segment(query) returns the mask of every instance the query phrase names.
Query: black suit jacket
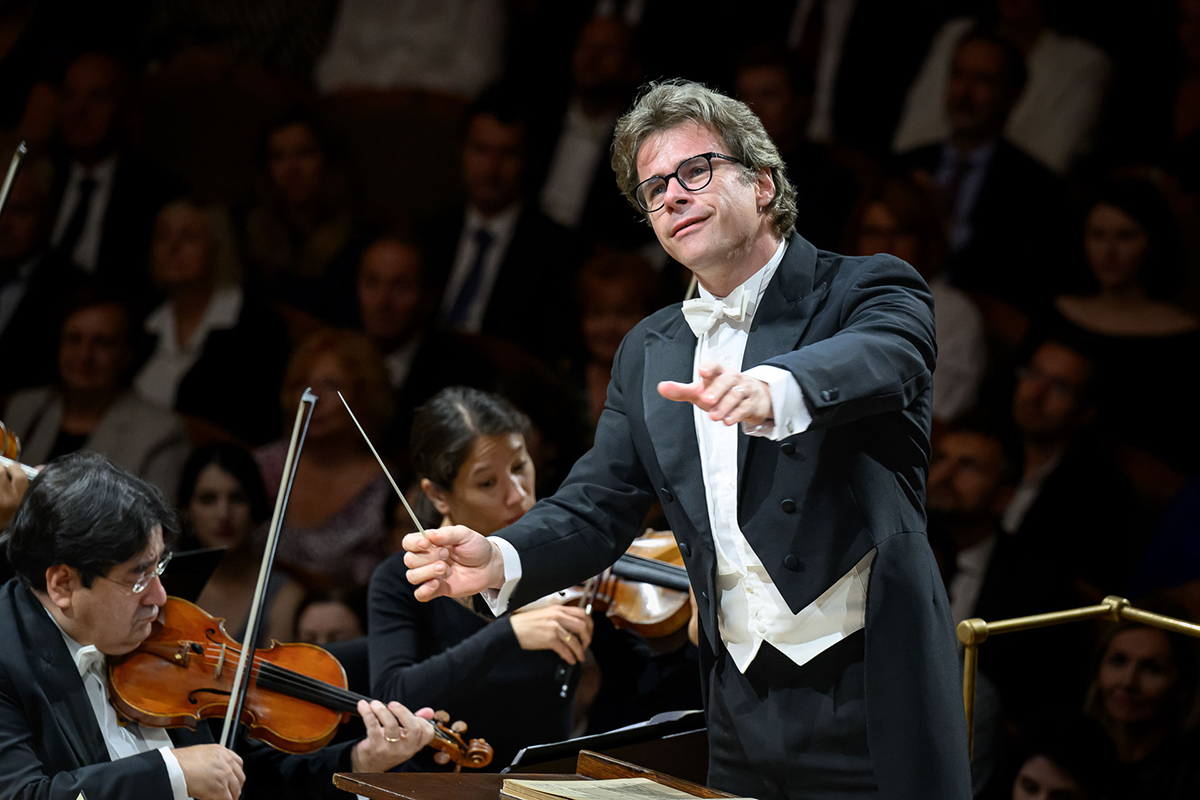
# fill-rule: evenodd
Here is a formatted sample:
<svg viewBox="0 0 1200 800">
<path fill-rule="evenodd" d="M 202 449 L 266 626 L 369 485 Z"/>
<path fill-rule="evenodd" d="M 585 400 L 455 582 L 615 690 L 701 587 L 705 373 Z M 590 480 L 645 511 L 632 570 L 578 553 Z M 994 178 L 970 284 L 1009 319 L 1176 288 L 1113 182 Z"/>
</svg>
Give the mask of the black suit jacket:
<svg viewBox="0 0 1200 800">
<path fill-rule="evenodd" d="M 523 349 L 553 364 L 570 353 L 576 332 L 571 314 L 579 252 L 576 238 L 528 203 L 521 212 L 508 248 L 504 255 L 485 311 L 481 333 L 515 343 Z M 426 227 L 425 252 L 433 282 L 440 287 L 438 305 L 442 302 L 440 294 L 450 276 L 465 219 L 465 207 L 458 206 L 432 219 Z"/>
<path fill-rule="evenodd" d="M 161 754 L 152 751 L 112 762 L 110 758 L 84 686 L 59 630 L 32 592 L 14 578 L 0 588 L 0 652 L 0 777 L 0 800 L 76 800 L 81 791 L 87 798 L 172 798 L 170 782 Z M 242 748 L 247 776 L 245 797 L 262 798 L 321 797 L 333 800 L 346 796 L 332 787 L 332 772 L 350 770 L 350 744 L 329 748 L 307 756 L 290 756 L 252 742 Z M 195 730 L 175 729 L 169 733 L 178 748 L 214 741 L 205 724 Z"/>
<path fill-rule="evenodd" d="M 748 338 L 743 368 L 769 363 L 795 376 L 814 419 L 810 429 L 777 442 L 738 433 L 739 525 L 794 613 L 810 604 L 873 548 L 877 548 L 867 595 L 866 634 L 867 729 L 877 778 L 887 797 L 956 799 L 970 796 L 964 722 L 952 625 L 944 589 L 925 536 L 924 491 L 929 451 L 930 389 L 935 352 L 931 296 L 914 269 L 893 257 L 849 258 L 818 250 L 794 234 L 781 265 L 765 291 Z M 560 490 L 502 533 L 521 553 L 523 576 L 511 600 L 512 608 L 598 572 L 625 551 L 652 500 L 659 499 L 680 545 L 700 609 L 702 669 L 717 656 L 716 554 L 710 529 L 692 406 L 663 399 L 656 389 L 661 380 L 691 382 L 696 339 L 674 305 L 644 320 L 627 336 L 617 356 L 594 448 L 577 464 Z"/>
<path fill-rule="evenodd" d="M 995 297 L 1030 312 L 1042 309 L 1055 295 L 1080 286 L 1082 278 L 1071 257 L 1080 227 L 1064 183 L 1044 166 L 1003 138 L 999 140 L 971 214 L 972 238 L 947 264 L 947 278 L 958 288 Z M 899 168 L 936 173 L 942 154 L 941 142 L 918 148 L 898 157 Z"/>
<path fill-rule="evenodd" d="M 86 276 L 72 265 L 49 251 L 39 256 L 24 293 L 8 324 L 0 333 L 0 352 L 6 353 L 6 366 L 0 378 L 0 393 L 54 382 L 57 377 L 57 357 L 63 307 L 71 298 L 75 291 L 85 285 Z"/>
</svg>

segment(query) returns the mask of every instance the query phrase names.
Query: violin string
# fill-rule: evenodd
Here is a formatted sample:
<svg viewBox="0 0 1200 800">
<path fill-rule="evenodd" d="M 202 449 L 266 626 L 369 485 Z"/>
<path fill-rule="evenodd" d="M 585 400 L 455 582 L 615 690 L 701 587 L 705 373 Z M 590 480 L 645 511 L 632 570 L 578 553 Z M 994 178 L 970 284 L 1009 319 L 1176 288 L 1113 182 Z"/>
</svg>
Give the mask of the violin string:
<svg viewBox="0 0 1200 800">
<path fill-rule="evenodd" d="M 372 700 L 365 696 L 259 658 L 254 658 L 251 665 L 251 672 L 260 688 L 280 692 L 334 710 L 346 712 L 356 711 L 357 700 Z M 435 736 L 458 747 L 458 742 L 438 724 L 434 723 Z M 240 657 L 240 648 L 231 648 L 226 651 L 236 657 Z M 207 647 L 201 660 L 207 667 L 209 662 Z M 220 658 L 214 657 L 214 663 Z"/>
</svg>

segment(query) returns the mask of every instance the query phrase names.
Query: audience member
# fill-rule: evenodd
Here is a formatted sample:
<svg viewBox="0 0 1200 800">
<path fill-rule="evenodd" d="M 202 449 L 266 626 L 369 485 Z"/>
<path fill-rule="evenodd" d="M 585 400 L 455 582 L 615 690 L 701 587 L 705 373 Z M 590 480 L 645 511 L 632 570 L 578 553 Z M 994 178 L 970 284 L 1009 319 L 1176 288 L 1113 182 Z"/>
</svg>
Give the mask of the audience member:
<svg viewBox="0 0 1200 800">
<path fill-rule="evenodd" d="M 347 641 L 365 636 L 366 630 L 367 608 L 366 592 L 361 588 L 349 591 L 330 589 L 312 591 L 305 595 L 295 615 L 296 640 L 318 645 Z"/>
<path fill-rule="evenodd" d="M 296 107 L 271 123 L 264 133 L 261 152 L 266 184 L 263 199 L 248 212 L 244 226 L 246 264 L 249 272 L 248 282 L 269 297 L 307 315 L 337 323 L 353 318 L 352 267 L 357 226 L 345 174 L 333 162 L 332 144 L 313 114 Z"/>
<path fill-rule="evenodd" d="M 238 445 L 222 442 L 199 447 L 185 464 L 179 486 L 179 505 L 184 526 L 180 548 L 223 547 L 226 552 L 195 602 L 210 613 L 225 620 L 225 629 L 235 640 L 244 641 L 262 559 L 262 548 L 255 546 L 254 531 L 269 520 L 270 508 L 258 466 L 250 453 Z M 265 591 L 258 643 L 263 646 L 273 640 L 290 641 L 295 638 L 294 624 L 299 604 L 304 595 L 301 585 L 287 575 L 287 566 L 276 560 Z"/>
<path fill-rule="evenodd" d="M 1009 141 L 1056 173 L 1067 173 L 1094 145 L 1113 69 L 1110 60 L 1099 47 L 1080 38 L 1062 35 L 1050 26 L 1046 16 L 1047 0 L 996 0 L 992 3 L 998 31 L 1022 53 L 1028 68 L 1028 82 L 1004 124 L 1004 135 Z M 920 71 L 910 89 L 892 147 L 899 153 L 946 138 L 952 127 L 943 103 L 951 71 L 951 66 L 959 39 L 979 22 L 966 16 L 947 21 L 936 35 Z"/>
<path fill-rule="evenodd" d="M 1168 205 L 1153 185 L 1137 178 L 1112 181 L 1097 194 L 1086 217 L 1083 233 L 1083 248 L 1097 291 L 1088 295 L 1063 295 L 1055 298 L 1052 325 L 1065 325 L 1070 334 L 1086 341 L 1096 359 L 1100 379 L 1097 400 L 1101 426 L 1108 435 L 1147 450 L 1185 472 L 1194 472 L 1197 462 L 1193 446 L 1200 434 L 1189 401 L 1190 375 L 1179 367 L 1196 363 L 1200 355 L 1200 320 L 1169 302 L 1183 279 L 1183 261 L 1178 232 Z M 1155 387 L 1154 414 L 1128 412 L 1141 403 L 1142 389 L 1149 384 Z"/>
<path fill-rule="evenodd" d="M 651 231 L 612 187 L 607 156 L 616 120 L 629 102 L 643 74 L 634 54 L 633 31 L 615 16 L 596 16 L 583 25 L 570 58 L 571 84 L 569 95 L 529 132 L 530 140 L 542 140 L 534 153 L 535 160 L 544 162 L 531 165 L 538 178 L 539 206 L 543 213 L 561 226 L 578 234 L 585 241 L 628 249 L 646 244 L 652 237 Z"/>
<path fill-rule="evenodd" d="M 484 94 L 470 112 L 462 155 L 461 172 L 466 202 L 432 219 L 424 229 L 426 240 L 423 250 L 435 282 L 444 287 L 438 318 L 443 328 L 504 338 L 557 366 L 573 327 L 568 316 L 570 305 L 561 301 L 570 295 L 579 253 L 571 235 L 522 198 L 522 184 L 529 156 L 528 122 L 513 89 L 497 87 Z"/>
<path fill-rule="evenodd" d="M 812 75 L 795 56 L 780 48 L 769 45 L 758 45 L 742 55 L 734 81 L 737 96 L 754 111 L 779 149 L 786 166 L 786 177 L 797 189 L 797 231 L 820 249 L 832 250 L 840 244 L 847 218 L 858 193 L 858 181 L 851 172 L 836 162 L 829 147 L 810 141 L 807 133 L 813 102 Z"/>
<path fill-rule="evenodd" d="M 77 268 L 48 249 L 50 226 L 50 204 L 54 172 L 52 163 L 46 158 L 28 157 L 15 181 L 0 219 L 0 350 L 6 354 L 6 365 L 0 380 L 0 394 L 24 387 L 48 383 L 54 379 L 56 350 L 61 298 L 71 295 L 84 281 L 84 276 Z"/>
<path fill-rule="evenodd" d="M 930 192 L 913 182 L 902 178 L 891 178 L 861 203 L 848 224 L 844 252 L 854 255 L 892 254 L 908 262 L 926 279 L 933 296 L 937 330 L 938 362 L 933 384 L 933 416 L 938 423 L 950 422 L 978 403 L 981 384 L 988 366 L 988 354 L 982 315 L 967 294 L 949 285 L 941 274 L 947 255 L 947 243 L 944 223 Z"/>
<path fill-rule="evenodd" d="M 324 331 L 313 335 L 297 349 L 289 362 L 280 401 L 285 419 L 292 420 L 306 386 L 319 398 L 312 411 L 304 447 L 295 474 L 287 516 L 282 529 L 276 557 L 327 581 L 331 586 L 364 586 L 383 557 L 387 531 L 383 514 L 385 496 L 393 490 L 339 398 L 339 390 L 373 441 L 378 440 L 392 419 L 393 400 L 382 358 L 373 344 L 364 335 L 347 331 Z M 275 492 L 281 481 L 289 442 L 285 438 L 261 449 L 255 453 L 268 491 Z"/>
<path fill-rule="evenodd" d="M 1019 371 L 1011 412 L 1022 439 L 1023 457 L 1020 481 L 1002 519 L 1002 528 L 1053 568 L 1066 570 L 1075 579 L 1083 601 L 1095 602 L 1105 595 L 1122 592 L 1143 547 L 1137 498 L 1129 483 L 1099 447 L 1089 429 L 1096 416 L 1096 367 L 1093 358 L 1067 343 L 1051 339 L 1039 344 Z"/>
<path fill-rule="evenodd" d="M 1111 779 L 1116 753 L 1112 743 L 1096 722 L 1081 716 L 1071 716 L 1038 727 L 1021 745 L 1016 775 L 1011 784 L 1011 800 L 1112 800 Z"/>
<path fill-rule="evenodd" d="M 1182 800 L 1200 795 L 1200 765 L 1194 756 L 1200 741 L 1196 733 L 1197 697 L 1200 681 L 1195 639 L 1125 620 L 1109 627 L 1097 650 L 1088 692 L 1087 711 L 1101 722 L 1115 744 L 1117 757 L 1108 800 Z M 1163 602 L 1142 602 L 1139 607 L 1183 619 L 1182 609 Z"/>
<path fill-rule="evenodd" d="M 144 271 L 155 216 L 165 203 L 183 192 L 180 181 L 161 167 L 134 152 L 128 142 L 136 82 L 130 67 L 115 56 L 97 51 L 79 55 L 67 68 L 62 80 L 58 131 L 65 154 L 56 194 L 58 211 L 51 231 L 54 250 L 102 282 L 133 293 L 130 298 L 136 304 L 148 300 L 149 288 Z"/>
<path fill-rule="evenodd" d="M 289 346 L 281 318 L 242 288 L 241 272 L 228 215 L 220 206 L 188 200 L 173 201 L 158 214 L 153 235 L 151 271 L 155 283 L 167 299 L 145 319 L 145 329 L 154 339 L 152 352 L 137 374 L 133 385 L 144 398 L 156 404 L 202 420 L 252 444 L 266 442 L 280 431 L 280 418 L 277 400 L 283 365 Z"/>
<path fill-rule="evenodd" d="M 665 304 L 665 295 L 660 277 L 646 260 L 635 254 L 600 252 L 582 265 L 577 281 L 576 296 L 579 312 L 579 323 L 585 355 L 580 371 L 589 427 L 594 428 L 604 407 L 614 357 L 624 337 L 640 321 Z"/>
<path fill-rule="evenodd" d="M 1070 284 L 1067 257 L 1072 221 L 1067 194 L 1059 178 L 1003 136 L 1004 126 L 1026 83 L 1026 67 L 1021 53 L 1010 41 L 995 33 L 979 28 L 970 30 L 956 41 L 944 98 L 950 133 L 944 140 L 905 153 L 898 159 L 900 167 L 926 173 L 942 194 L 950 224 L 951 256 L 946 268 L 946 279 L 957 287 L 999 299 L 1028 312 Z"/>
<path fill-rule="evenodd" d="M 497 0 L 412 0 L 400 4 L 387 0 L 346 0 L 341 3 L 327 47 L 315 66 L 314 78 L 317 89 L 323 94 L 392 90 L 421 91 L 471 99 L 487 85 L 501 76 L 506 27 L 505 4 Z"/>
<path fill-rule="evenodd" d="M 370 660 L 374 695 L 420 701 L 471 721 L 471 731 L 487 740 L 495 750 L 492 770 L 506 766 L 523 746 L 566 739 L 571 729 L 572 693 L 559 695 L 566 671 L 561 665 L 581 662 L 592 635 L 592 620 L 579 608 L 569 608 L 553 602 L 490 621 L 455 599 L 440 598 L 426 604 L 416 601 L 401 552 L 390 556 L 372 578 L 369 598 Z M 462 387 L 451 387 L 439 393 L 416 414 L 411 437 L 412 456 L 422 489 L 446 524 L 463 524 L 490 534 L 518 518 L 534 504 L 534 464 L 524 446 L 530 420 L 498 396 Z M 417 763 L 428 769 L 430 764 L 418 757 Z"/>
<path fill-rule="evenodd" d="M 935 438 L 927 491 L 930 536 L 948 538 L 950 563 L 943 568 L 955 623 L 976 617 L 991 621 L 1064 609 L 1077 604 L 1068 572 L 1046 558 L 1044 553 L 1002 532 L 999 519 L 1012 497 L 1019 476 L 1020 452 L 1015 436 L 985 418 L 968 416 Z M 1053 710 L 1065 712 L 1078 707 L 1081 697 L 1076 688 L 1087 648 L 1076 630 L 1056 628 L 989 640 L 980 666 L 999 692 L 1001 712 L 1009 722 L 1022 723 Z M 1039 652 L 1043 657 L 1030 660 L 1029 652 Z"/>
<path fill-rule="evenodd" d="M 129 387 L 134 355 L 129 311 L 114 297 L 88 292 L 76 297 L 63 319 L 59 341 L 57 380 L 51 385 L 26 389 L 14 394 L 5 408 L 4 421 L 23 438 L 22 457 L 32 464 L 44 464 L 61 455 L 83 449 L 100 453 L 116 464 L 158 487 L 169 498 L 174 497 L 182 468 L 190 450 L 186 428 L 177 415 L 143 400 Z"/>
</svg>

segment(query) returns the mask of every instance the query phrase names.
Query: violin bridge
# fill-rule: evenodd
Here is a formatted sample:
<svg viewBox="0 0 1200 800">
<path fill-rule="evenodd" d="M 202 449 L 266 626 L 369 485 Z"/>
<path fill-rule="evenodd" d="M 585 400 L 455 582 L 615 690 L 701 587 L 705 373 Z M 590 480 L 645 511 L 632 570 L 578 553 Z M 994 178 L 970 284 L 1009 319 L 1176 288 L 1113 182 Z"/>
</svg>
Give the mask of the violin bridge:
<svg viewBox="0 0 1200 800">
<path fill-rule="evenodd" d="M 218 656 L 217 664 L 214 673 L 214 679 L 219 680 L 221 676 L 226 656 L 227 645 L 222 642 L 220 652 Z"/>
</svg>

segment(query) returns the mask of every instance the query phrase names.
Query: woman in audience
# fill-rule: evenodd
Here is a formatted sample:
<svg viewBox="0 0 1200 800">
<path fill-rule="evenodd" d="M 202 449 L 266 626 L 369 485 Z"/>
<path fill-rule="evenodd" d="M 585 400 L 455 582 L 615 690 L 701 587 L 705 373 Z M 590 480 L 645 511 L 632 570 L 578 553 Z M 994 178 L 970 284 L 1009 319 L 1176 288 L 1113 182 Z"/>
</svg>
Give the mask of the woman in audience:
<svg viewBox="0 0 1200 800">
<path fill-rule="evenodd" d="M 166 301 L 148 316 L 144 329 L 156 339 L 151 354 L 135 377 L 134 386 L 144 399 L 198 419 L 254 445 L 268 441 L 279 429 L 278 391 L 289 344 L 280 318 L 243 291 L 240 266 L 227 213 L 220 206 L 181 199 L 165 206 L 157 216 L 151 246 L 151 273 L 156 286 L 166 295 Z"/>
<path fill-rule="evenodd" d="M 408 701 L 446 709 L 453 718 L 468 721 L 471 733 L 484 738 L 495 748 L 494 769 L 508 765 L 518 750 L 527 745 L 566 739 L 570 731 L 573 697 L 559 694 L 566 672 L 562 667 L 581 661 L 592 636 L 592 621 L 581 610 L 551 603 L 491 621 L 473 611 L 469 603 L 441 597 L 427 603 L 419 603 L 406 579 L 402 552 L 392 555 L 373 576 L 369 596 L 371 684 L 376 697 L 403 697 Z M 488 535 L 513 522 L 534 505 L 534 467 L 524 445 L 529 420 L 500 397 L 472 389 L 453 386 L 438 393 L 415 416 L 411 440 L 414 466 L 424 493 L 446 524 L 462 524 Z"/>
<path fill-rule="evenodd" d="M 314 334 L 300 346 L 288 364 L 284 389 L 278 396 L 289 433 L 303 390 L 309 386 L 318 398 L 309 423 L 304 447 L 296 473 L 277 557 L 336 586 L 364 586 L 383 557 L 386 534 L 383 512 L 385 499 L 392 489 L 338 396 L 340 390 L 373 442 L 386 430 L 393 412 L 393 397 L 381 355 L 369 339 L 360 333 L 327 330 Z M 284 439 L 255 452 L 268 491 L 275 491 L 281 482 L 288 444 Z"/>
<path fill-rule="evenodd" d="M 1200 796 L 1200 764 L 1195 757 L 1200 741 L 1195 730 L 1199 674 L 1196 641 L 1189 637 L 1129 622 L 1120 622 L 1111 627 L 1101 641 L 1087 700 L 1087 711 L 1101 722 L 1116 746 L 1117 764 L 1109 800 L 1181 800 Z M 1150 609 L 1181 619 L 1182 610 L 1164 603 Z"/>
<path fill-rule="evenodd" d="M 185 465 L 179 487 L 180 506 L 185 524 L 182 550 L 204 547 L 224 547 L 227 551 L 197 600 L 197 604 L 213 615 L 224 619 L 227 632 L 240 642 L 245 637 L 249 614 L 258 578 L 262 552 L 253 542 L 253 531 L 266 522 L 269 514 L 268 500 L 257 466 L 249 451 L 230 443 L 214 443 L 197 449 Z M 287 575 L 285 566 L 277 559 L 266 592 L 259 642 L 290 641 L 294 638 L 294 622 L 303 591 L 302 587 Z"/>
<path fill-rule="evenodd" d="M 366 591 L 360 587 L 349 591 L 338 589 L 320 589 L 308 592 L 300 603 L 296 618 L 296 635 L 297 641 L 321 645 L 351 640 L 364 636 L 366 632 Z"/>
<path fill-rule="evenodd" d="M 134 358 L 128 309 L 114 297 L 85 292 L 74 299 L 62 321 L 58 352 L 56 385 L 19 390 L 8 402 L 3 416 L 7 426 L 21 438 L 25 462 L 40 465 L 60 455 L 84 449 L 103 454 L 119 466 L 158 486 L 168 498 L 173 498 L 189 448 L 186 428 L 177 416 L 142 399 L 128 387 Z"/>
<path fill-rule="evenodd" d="M 1078 715 L 1039 726 L 1020 746 L 1017 763 L 1017 773 L 1011 784 L 1011 800 L 1106 800 L 1110 798 L 1111 774 L 1116 757 L 1114 747 L 1102 728 L 1093 720 Z"/>
<path fill-rule="evenodd" d="M 846 252 L 852 255 L 892 254 L 910 263 L 928 282 L 933 296 L 937 328 L 938 364 L 933 387 L 933 415 L 939 422 L 950 422 L 976 404 L 988 361 L 982 315 L 965 293 L 951 286 L 940 277 L 948 251 L 945 226 L 931 194 L 907 178 L 894 177 L 888 180 L 875 192 L 867 196 L 852 215 L 847 229 Z"/>
<path fill-rule="evenodd" d="M 1148 181 L 1130 178 L 1113 181 L 1098 193 L 1087 214 L 1083 234 L 1083 250 L 1096 285 L 1096 293 L 1084 296 L 1066 295 L 1055 298 L 1054 311 L 1047 323 L 1052 329 L 1059 326 L 1089 350 L 1097 361 L 1100 383 L 1096 392 L 1102 428 L 1110 435 L 1148 451 L 1185 472 L 1197 464 L 1191 443 L 1200 432 L 1190 407 L 1190 369 L 1200 355 L 1200 320 L 1168 302 L 1183 280 L 1183 261 L 1178 229 L 1162 194 Z M 1155 413 L 1141 413 L 1150 403 Z M 1145 394 L 1152 387 L 1152 398 Z"/>
</svg>

